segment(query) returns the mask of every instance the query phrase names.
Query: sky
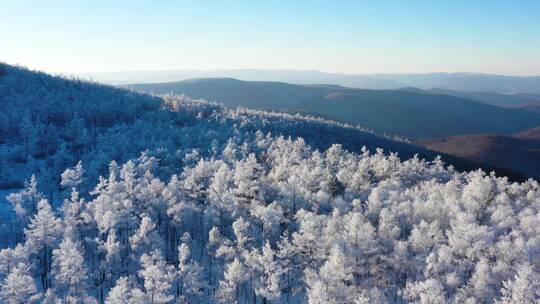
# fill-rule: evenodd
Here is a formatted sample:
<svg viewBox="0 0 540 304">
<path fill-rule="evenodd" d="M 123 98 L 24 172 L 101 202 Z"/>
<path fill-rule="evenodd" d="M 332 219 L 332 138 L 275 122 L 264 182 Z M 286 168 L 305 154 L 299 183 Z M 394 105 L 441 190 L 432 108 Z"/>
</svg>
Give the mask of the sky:
<svg viewBox="0 0 540 304">
<path fill-rule="evenodd" d="M 540 1 L 534 0 L 501 1 L 497 0 L 399 1 L 338 1 L 297 0 L 293 1 L 234 0 L 200 1 L 130 1 L 28 0 L 22 1 L 0 0 L 0 61 L 55 73 L 73 74 L 87 72 L 193 69 L 240 69 L 247 68 L 317 70 L 351 74 L 388 73 L 469 72 L 517 75 L 540 75 Z"/>
</svg>

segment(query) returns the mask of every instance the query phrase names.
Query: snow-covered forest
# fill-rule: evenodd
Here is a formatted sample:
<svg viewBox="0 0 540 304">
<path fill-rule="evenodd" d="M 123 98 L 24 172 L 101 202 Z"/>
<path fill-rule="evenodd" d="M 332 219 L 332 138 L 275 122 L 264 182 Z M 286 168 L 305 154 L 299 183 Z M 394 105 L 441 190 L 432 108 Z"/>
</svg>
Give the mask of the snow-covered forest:
<svg viewBox="0 0 540 304">
<path fill-rule="evenodd" d="M 534 179 L 519 183 L 481 171 L 459 172 L 428 152 L 402 141 L 380 136 L 359 128 L 311 118 L 243 109 L 230 110 L 214 103 L 177 96 L 157 97 L 81 81 L 60 78 L 0 64 L 0 187 L 11 190 L 1 208 L 0 303 L 423 303 L 538 303 L 540 299 L 540 187 Z"/>
</svg>

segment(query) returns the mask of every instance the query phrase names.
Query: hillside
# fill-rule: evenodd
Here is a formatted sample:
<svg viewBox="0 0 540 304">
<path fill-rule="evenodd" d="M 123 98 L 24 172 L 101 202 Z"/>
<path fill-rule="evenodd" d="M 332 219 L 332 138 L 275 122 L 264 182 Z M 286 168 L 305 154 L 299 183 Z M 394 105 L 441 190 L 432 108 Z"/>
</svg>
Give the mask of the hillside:
<svg viewBox="0 0 540 304">
<path fill-rule="evenodd" d="M 531 105 L 527 105 L 522 108 L 525 109 L 525 110 L 537 113 L 540 113 L 540 104 L 529 104 Z"/>
<path fill-rule="evenodd" d="M 363 146 L 373 151 L 377 148 L 399 153 L 405 160 L 417 154 L 422 158 L 433 159 L 438 155 L 432 151 L 394 138 L 381 136 L 366 129 L 314 118 L 242 109 L 230 110 L 216 104 L 172 96 L 166 98 L 166 102 L 186 103 L 186 107 L 178 110 L 186 116 L 182 122 L 168 111 L 162 99 L 118 88 L 80 81 L 60 78 L 7 65 L 0 65 L 0 159 L 3 164 L 0 168 L 0 189 L 22 187 L 24 180 L 37 170 L 43 180 L 53 180 L 48 194 L 53 195 L 60 173 L 67 167 L 80 160 L 87 164 L 87 173 L 94 179 L 107 170 L 108 163 L 112 160 L 123 162 L 139 155 L 140 151 L 149 150 L 150 155 L 169 153 L 162 161 L 173 169 L 178 169 L 182 161 L 182 150 L 197 148 L 207 155 L 211 145 L 223 145 L 235 134 L 254 136 L 257 131 L 274 135 L 296 138 L 301 137 L 312 147 L 323 150 L 337 142 L 350 151 L 360 153 Z M 518 180 L 523 176 L 506 170 L 444 155 L 442 159 L 462 171 L 481 167 L 488 171 L 494 170 Z M 211 119 L 195 119 L 197 114 Z"/>
<path fill-rule="evenodd" d="M 146 84 L 135 84 L 128 87 L 141 91 L 158 94 L 173 93 L 220 102 L 230 107 L 242 106 L 259 109 L 267 109 L 313 115 L 356 125 L 357 124 L 384 133 L 395 134 L 411 138 L 429 138 L 478 133 L 516 133 L 540 124 L 540 114 L 518 109 L 502 108 L 459 97 L 416 90 L 370 90 L 349 88 L 332 85 L 298 85 L 276 82 L 251 82 L 225 78 L 213 78 L 209 79 L 197 79 L 168 83 Z"/>
<path fill-rule="evenodd" d="M 490 74 L 478 73 L 428 73 L 426 74 L 380 74 L 376 76 L 381 79 L 397 81 L 405 86 L 417 87 L 426 90 L 436 88 L 447 90 L 471 92 L 488 92 L 504 94 L 527 93 L 540 94 L 540 76 L 514 76 Z"/>
<path fill-rule="evenodd" d="M 171 95 L 159 98 L 111 87 L 57 77 L 0 64 L 0 112 L 11 124 L 2 124 L 2 169 L 12 169 L 17 175 L 2 175 L 4 181 L 24 176 L 25 185 L 12 190 L 0 207 L 0 214 L 10 216 L 0 221 L 0 299 L 13 303 L 218 303 L 414 303 L 427 300 L 431 303 L 503 302 L 516 297 L 531 299 L 538 288 L 540 189 L 537 181 L 515 182 L 479 171 L 459 172 L 437 159 L 426 160 L 412 155 L 419 152 L 433 153 L 415 145 L 380 136 L 361 129 L 321 119 L 243 109 L 229 110 L 218 104 Z M 536 131 L 532 130 L 519 135 L 524 138 L 535 138 Z M 376 147 L 401 152 L 399 156 Z"/>
<path fill-rule="evenodd" d="M 454 136 L 445 138 L 426 140 L 419 140 L 415 142 L 429 149 L 452 155 L 490 164 L 494 166 L 509 168 L 536 179 L 540 179 L 540 128 L 537 127 L 514 135 L 484 134 L 461 136 Z"/>
<path fill-rule="evenodd" d="M 540 95 L 530 94 L 505 94 L 486 92 L 469 92 L 450 90 L 437 89 L 428 90 L 431 92 L 465 98 L 489 104 L 504 107 L 518 107 L 522 108 L 531 105 L 540 105 Z"/>
<path fill-rule="evenodd" d="M 519 133 L 515 134 L 515 138 L 516 137 L 524 139 L 528 139 L 531 140 L 540 139 L 540 126 L 538 127 L 532 128 Z"/>
</svg>

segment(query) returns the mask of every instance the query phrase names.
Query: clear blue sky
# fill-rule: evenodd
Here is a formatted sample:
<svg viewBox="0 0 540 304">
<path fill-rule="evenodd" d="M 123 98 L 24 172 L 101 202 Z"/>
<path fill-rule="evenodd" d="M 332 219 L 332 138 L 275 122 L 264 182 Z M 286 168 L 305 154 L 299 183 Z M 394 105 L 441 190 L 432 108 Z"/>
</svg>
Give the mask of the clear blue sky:
<svg viewBox="0 0 540 304">
<path fill-rule="evenodd" d="M 540 75 L 540 1 L 479 1 L 397 1 L 226 1 L 100 1 L 62 1 L 0 0 L 0 61 L 19 64 L 45 71 L 71 73 L 101 71 L 134 70 L 240 68 L 266 68 L 315 69 L 332 72 L 359 73 L 456 72 L 460 71 L 522 75 Z"/>
</svg>

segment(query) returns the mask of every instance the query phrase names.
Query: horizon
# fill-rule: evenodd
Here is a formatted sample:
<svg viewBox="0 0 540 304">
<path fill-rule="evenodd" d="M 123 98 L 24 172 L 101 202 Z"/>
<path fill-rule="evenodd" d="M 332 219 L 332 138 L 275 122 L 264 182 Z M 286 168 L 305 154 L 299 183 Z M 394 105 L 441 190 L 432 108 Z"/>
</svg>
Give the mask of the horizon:
<svg viewBox="0 0 540 304">
<path fill-rule="evenodd" d="M 160 1 L 152 4 L 129 1 L 80 3 L 59 0 L 46 3 L 35 1 L 6 3 L 0 14 L 4 24 L 0 29 L 5 45 L 0 51 L 0 60 L 47 72 L 67 75 L 105 72 L 254 69 L 275 70 L 312 70 L 345 74 L 407 74 L 462 73 L 526 76 L 540 76 L 540 32 L 540 2 L 529 0 L 519 1 L 519 5 L 503 1 L 447 2 L 434 3 L 420 0 L 404 3 L 385 1 L 374 3 L 360 3 L 353 1 L 333 3 L 299 1 L 294 3 L 260 2 L 247 4 L 241 1 L 221 2 Z"/>
<path fill-rule="evenodd" d="M 276 71 L 299 72 L 314 72 L 318 73 L 351 76 L 365 76 L 388 75 L 432 75 L 436 74 L 455 75 L 484 75 L 495 76 L 522 77 L 526 78 L 531 77 L 540 77 L 540 73 L 528 75 L 508 74 L 489 73 L 469 71 L 462 71 L 450 72 L 446 71 L 418 72 L 388 72 L 374 73 L 334 72 L 316 69 L 301 69 L 279 68 L 202 68 L 198 69 L 194 68 L 189 69 L 177 68 L 171 68 L 173 69 L 125 70 L 110 70 L 90 72 L 83 72 L 77 73 L 78 75 L 91 74 L 126 73 L 149 73 L 170 72 L 193 71 L 202 71 L 206 72 L 219 71 L 266 71 L 271 72 Z M 216 77 L 203 77 L 206 78 L 223 78 L 216 75 Z M 230 79 L 235 77 L 226 77 Z"/>
<path fill-rule="evenodd" d="M 230 71 L 265 71 L 272 72 L 277 71 L 300 72 L 311 72 L 329 74 L 351 76 L 363 76 L 392 75 L 433 75 L 437 74 L 446 75 L 484 75 L 491 76 L 514 77 L 521 77 L 525 78 L 534 77 L 540 77 L 540 73 L 538 74 L 525 75 L 509 74 L 486 73 L 482 72 L 460 71 L 452 72 L 444 71 L 422 72 L 405 72 L 395 73 L 391 72 L 377 73 L 358 73 L 336 72 L 327 71 L 315 69 L 301 69 L 279 68 L 199 68 L 201 69 L 193 68 L 149 69 L 150 70 L 109 70 L 89 72 L 64 72 L 50 71 L 29 66 L 17 63 L 13 63 L 5 62 L 0 60 L 0 63 L 6 64 L 14 66 L 19 66 L 34 71 L 42 72 L 53 75 L 68 76 L 89 76 L 93 74 L 104 74 L 127 73 L 159 73 L 163 72 L 202 71 L 206 72 L 219 71 L 225 72 Z M 211 76 L 209 77 L 201 77 L 204 78 L 223 78 L 223 76 Z M 234 77 L 224 77 L 228 78 L 237 79 Z"/>
</svg>

